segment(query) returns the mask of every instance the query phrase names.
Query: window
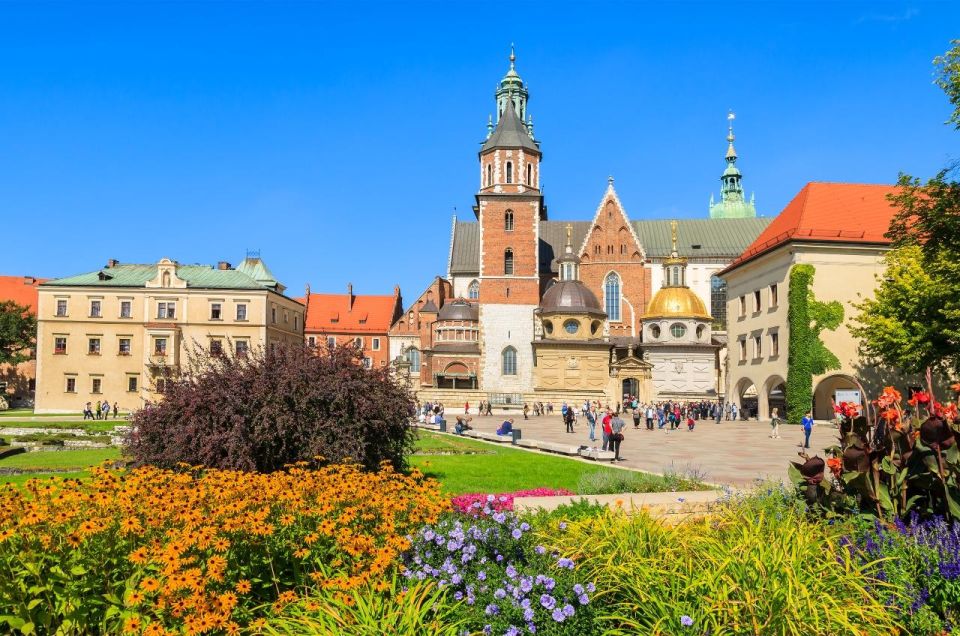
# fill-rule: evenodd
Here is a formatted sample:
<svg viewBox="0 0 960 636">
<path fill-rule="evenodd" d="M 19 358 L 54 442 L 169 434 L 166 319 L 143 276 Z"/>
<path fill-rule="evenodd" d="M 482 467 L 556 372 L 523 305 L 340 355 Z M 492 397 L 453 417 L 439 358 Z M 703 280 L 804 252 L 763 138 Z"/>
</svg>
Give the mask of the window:
<svg viewBox="0 0 960 636">
<path fill-rule="evenodd" d="M 621 322 L 621 302 L 620 279 L 617 273 L 612 272 L 606 276 L 604 285 L 605 307 L 608 318 L 611 322 Z"/>
<path fill-rule="evenodd" d="M 174 319 L 176 315 L 176 303 L 171 301 L 169 302 L 158 302 L 157 319 Z"/>
<path fill-rule="evenodd" d="M 127 380 L 128 380 L 127 392 L 136 392 L 138 389 L 138 376 L 128 376 Z"/>
<path fill-rule="evenodd" d="M 652 325 L 649 330 L 651 338 L 655 340 L 659 338 L 661 334 L 661 328 L 657 325 Z"/>
<path fill-rule="evenodd" d="M 56 317 L 67 317 L 67 299 L 58 299 L 56 307 Z"/>
<path fill-rule="evenodd" d="M 245 340 L 237 340 L 235 343 L 236 356 L 240 358 L 246 357 L 248 353 L 249 349 L 249 342 Z"/>
<path fill-rule="evenodd" d="M 129 356 L 131 353 L 131 338 L 120 338 L 119 343 L 118 354 L 124 356 Z"/>
<path fill-rule="evenodd" d="M 55 337 L 54 342 L 55 346 L 54 349 L 54 353 L 60 355 L 65 355 L 67 352 L 67 337 Z"/>
<path fill-rule="evenodd" d="M 599 244 L 594 246 L 594 254 L 596 255 L 600 255 L 601 252 L 601 248 Z"/>
<path fill-rule="evenodd" d="M 372 350 L 376 351 L 380 350 L 380 338 L 372 338 Z"/>
<path fill-rule="evenodd" d="M 526 181 L 527 185 L 533 185 L 532 172 L 532 164 L 528 163 L 527 166 L 527 174 Z"/>
<path fill-rule="evenodd" d="M 711 288 L 711 312 L 714 324 L 719 329 L 726 329 L 726 317 L 727 287 L 726 282 L 721 278 L 717 276 L 711 276 L 710 282 Z"/>
<path fill-rule="evenodd" d="M 336 341 L 335 337 L 331 336 L 327 337 L 327 345 L 330 349 L 336 346 Z"/>
<path fill-rule="evenodd" d="M 762 343 L 761 336 L 758 335 L 753 337 L 754 343 L 754 358 L 762 358 Z"/>
<path fill-rule="evenodd" d="M 72 393 L 76 392 L 76 377 L 67 377 L 66 380 L 65 392 Z"/>
<path fill-rule="evenodd" d="M 372 367 L 372 362 L 371 358 L 367 357 L 363 357 L 363 367 L 367 369 L 373 368 Z"/>
<path fill-rule="evenodd" d="M 686 327 L 682 324 L 676 323 L 671 326 L 671 334 L 676 338 L 681 338 L 685 335 L 686 331 Z"/>
<path fill-rule="evenodd" d="M 166 388 L 166 378 L 157 378 L 155 381 L 156 393 L 164 393 Z"/>
<path fill-rule="evenodd" d="M 469 284 L 468 291 L 468 299 L 475 300 L 479 298 L 479 282 L 475 280 Z"/>
<path fill-rule="evenodd" d="M 102 387 L 102 378 L 92 378 L 91 385 L 91 393 L 96 394 L 100 394 Z"/>
<path fill-rule="evenodd" d="M 222 340 L 211 340 L 210 345 L 210 352 L 212 356 L 221 356 L 223 352 Z"/>
<path fill-rule="evenodd" d="M 236 320 L 241 321 L 247 321 L 247 304 L 241 303 L 236 305 Z"/>
<path fill-rule="evenodd" d="M 299 313 L 295 313 L 294 316 L 294 330 L 298 332 L 300 331 L 300 318 Z"/>
<path fill-rule="evenodd" d="M 120 318 L 132 318 L 132 302 L 128 300 L 122 300 L 120 303 Z"/>
<path fill-rule="evenodd" d="M 505 231 L 514 231 L 514 214 L 512 210 L 507 210 L 505 213 Z"/>
<path fill-rule="evenodd" d="M 271 321 L 272 323 L 276 323 L 276 307 L 272 307 L 271 310 Z"/>
<path fill-rule="evenodd" d="M 505 181 L 508 185 L 513 183 L 513 167 L 512 162 L 507 161 L 506 164 L 506 177 Z"/>
<path fill-rule="evenodd" d="M 569 334 L 576 334 L 579 329 L 579 321 L 571 319 L 566 321 L 563 326 L 565 331 Z"/>
<path fill-rule="evenodd" d="M 364 343 L 362 337 L 358 337 L 354 339 L 354 344 L 357 348 L 362 349 L 364 345 Z"/>
<path fill-rule="evenodd" d="M 502 351 L 502 375 L 507 375 L 512 376 L 517 374 L 517 362 L 516 358 L 517 352 L 513 347 L 509 346 Z"/>
<path fill-rule="evenodd" d="M 760 312 L 762 307 L 761 306 L 761 293 L 759 289 L 754 292 L 754 312 Z"/>
<path fill-rule="evenodd" d="M 490 186 L 493 184 L 492 169 L 492 165 L 488 164 L 486 167 L 486 186 Z"/>
<path fill-rule="evenodd" d="M 770 333 L 770 357 L 777 357 L 779 354 L 779 336 L 777 332 Z"/>
<path fill-rule="evenodd" d="M 778 285 L 773 283 L 770 287 L 770 307 L 774 308 L 778 306 Z"/>
<path fill-rule="evenodd" d="M 745 339 L 739 339 L 740 358 L 739 356 L 740 362 L 745 362 L 747 359 L 747 347 Z"/>
<path fill-rule="evenodd" d="M 159 356 L 165 356 L 167 351 L 167 338 L 154 338 L 154 355 Z"/>
<path fill-rule="evenodd" d="M 513 275 L 514 271 L 514 261 L 513 252 L 511 248 L 507 248 L 504 253 L 504 275 Z"/>
<path fill-rule="evenodd" d="M 100 355 L 100 338 L 89 338 L 88 345 L 88 355 Z"/>
<path fill-rule="evenodd" d="M 314 336 L 309 336 L 308 339 L 308 344 L 311 348 L 316 346 L 316 340 Z"/>
<path fill-rule="evenodd" d="M 421 355 L 419 350 L 411 346 L 406 353 L 406 358 L 410 365 L 411 372 L 419 373 L 421 366 Z"/>
<path fill-rule="evenodd" d="M 222 307 L 221 303 L 212 303 L 210 307 L 210 320 L 222 320 Z"/>
<path fill-rule="evenodd" d="M 90 317 L 94 317 L 97 318 L 101 317 L 102 301 L 100 300 L 90 300 Z"/>
<path fill-rule="evenodd" d="M 284 310 L 283 315 L 283 320 L 284 324 L 289 324 L 289 312 L 286 310 Z"/>
<path fill-rule="evenodd" d="M 746 314 L 746 301 L 745 296 L 739 296 L 739 317 L 743 318 Z"/>
</svg>

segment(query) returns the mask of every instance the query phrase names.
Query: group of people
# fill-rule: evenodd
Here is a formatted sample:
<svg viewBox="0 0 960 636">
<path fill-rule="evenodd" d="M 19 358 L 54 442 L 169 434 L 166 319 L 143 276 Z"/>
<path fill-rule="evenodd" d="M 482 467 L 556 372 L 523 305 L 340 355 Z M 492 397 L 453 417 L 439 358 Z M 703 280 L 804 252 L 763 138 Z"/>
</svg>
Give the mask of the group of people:
<svg viewBox="0 0 960 636">
<path fill-rule="evenodd" d="M 118 403 L 114 402 L 112 408 L 108 400 L 101 402 L 86 402 L 83 411 L 83 416 L 84 420 L 90 419 L 101 420 L 105 420 L 109 418 L 112 409 L 113 418 L 116 419 L 119 414 L 119 410 Z"/>
</svg>

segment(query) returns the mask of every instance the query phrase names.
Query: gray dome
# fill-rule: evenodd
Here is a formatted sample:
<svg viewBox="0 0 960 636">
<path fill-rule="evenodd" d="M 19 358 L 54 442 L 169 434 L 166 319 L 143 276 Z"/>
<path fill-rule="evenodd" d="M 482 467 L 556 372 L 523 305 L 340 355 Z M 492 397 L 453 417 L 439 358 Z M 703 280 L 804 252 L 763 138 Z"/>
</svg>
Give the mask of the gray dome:
<svg viewBox="0 0 960 636">
<path fill-rule="evenodd" d="M 542 299 L 540 306 L 542 313 L 560 312 L 565 313 L 583 313 L 599 315 L 606 315 L 595 295 L 579 280 L 557 281 L 547 290 Z"/>
<path fill-rule="evenodd" d="M 477 307 L 462 299 L 458 299 L 444 305 L 440 310 L 438 316 L 438 320 L 448 320 L 477 321 L 479 317 L 479 313 Z"/>
</svg>

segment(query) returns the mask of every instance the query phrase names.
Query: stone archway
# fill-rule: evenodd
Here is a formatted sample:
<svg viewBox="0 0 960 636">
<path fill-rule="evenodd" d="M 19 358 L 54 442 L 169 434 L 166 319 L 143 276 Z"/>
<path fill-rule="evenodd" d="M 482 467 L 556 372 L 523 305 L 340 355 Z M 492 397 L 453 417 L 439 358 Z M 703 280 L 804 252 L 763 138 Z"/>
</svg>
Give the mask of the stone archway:
<svg viewBox="0 0 960 636">
<path fill-rule="evenodd" d="M 738 418 L 743 419 L 744 415 L 751 417 L 755 417 L 759 407 L 759 398 L 755 383 L 751 379 L 744 377 L 739 380 L 734 386 L 733 395 L 729 398 L 738 406 Z"/>
<path fill-rule="evenodd" d="M 768 378 L 764 384 L 764 389 L 759 396 L 759 407 L 758 416 L 763 419 L 769 419 L 772 415 L 773 408 L 777 408 L 779 417 L 784 418 L 786 415 L 786 382 L 780 375 L 775 375 Z"/>
<path fill-rule="evenodd" d="M 839 401 L 856 401 L 853 399 L 857 396 L 862 407 L 867 396 L 862 395 L 858 381 L 852 376 L 844 374 L 833 374 L 823 378 L 816 384 L 813 394 L 813 415 L 816 420 L 831 420 L 835 418 L 833 407 L 839 391 Z"/>
</svg>

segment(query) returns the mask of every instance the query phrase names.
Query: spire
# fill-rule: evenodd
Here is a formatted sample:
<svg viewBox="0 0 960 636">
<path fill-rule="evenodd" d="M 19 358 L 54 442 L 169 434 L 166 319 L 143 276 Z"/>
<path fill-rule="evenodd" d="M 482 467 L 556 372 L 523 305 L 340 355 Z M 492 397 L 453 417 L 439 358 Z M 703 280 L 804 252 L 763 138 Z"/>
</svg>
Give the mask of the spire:
<svg viewBox="0 0 960 636">
<path fill-rule="evenodd" d="M 677 232 L 678 224 L 676 220 L 671 220 L 671 239 L 672 243 L 671 256 L 675 258 L 678 257 L 678 247 Z"/>
<path fill-rule="evenodd" d="M 539 148 L 536 142 L 530 136 L 526 127 L 520 119 L 514 107 L 517 99 L 512 93 L 507 96 L 505 110 L 498 122 L 493 132 L 484 143 L 480 152 L 485 152 L 494 148 L 524 148 L 540 153 Z"/>
<path fill-rule="evenodd" d="M 672 220 L 670 224 L 671 234 L 671 253 L 670 257 L 664 260 L 663 268 L 664 272 L 664 279 L 663 287 L 679 287 L 686 286 L 686 269 L 688 258 L 679 256 L 678 243 L 678 221 Z"/>
<path fill-rule="evenodd" d="M 714 203 L 712 194 L 709 209 L 711 218 L 749 218 L 756 217 L 756 211 L 752 199 L 749 203 L 745 200 L 742 182 L 742 175 L 736 164 L 738 156 L 734 146 L 735 137 L 733 127 L 735 113 L 731 110 L 727 114 L 728 132 L 726 139 L 728 146 L 725 156 L 726 167 L 721 176 L 721 194 L 719 202 Z"/>
<path fill-rule="evenodd" d="M 516 61 L 515 48 L 514 43 L 511 42 L 511 50 L 509 58 L 510 62 L 510 70 L 515 70 L 515 59 Z"/>
<path fill-rule="evenodd" d="M 564 254 L 557 260 L 559 267 L 560 280 L 578 280 L 578 272 L 580 261 L 579 257 L 574 252 L 572 242 L 572 234 L 573 228 L 572 224 L 568 223 L 565 228 L 566 232 L 566 240 Z"/>
<path fill-rule="evenodd" d="M 728 121 L 728 136 L 727 134 L 728 147 L 726 155 L 726 159 L 728 163 L 735 163 L 737 158 L 733 143 L 735 138 L 733 131 L 733 122 L 735 118 L 735 114 L 732 110 L 730 110 L 727 117 Z"/>
<path fill-rule="evenodd" d="M 495 123 L 499 124 L 507 107 L 512 105 L 518 117 L 526 129 L 529 136 L 533 140 L 533 126 L 527 111 L 528 93 L 528 88 L 516 71 L 516 60 L 515 45 L 511 43 L 509 59 L 510 66 L 507 72 L 497 85 L 495 91 L 495 95 L 497 106 L 497 118 Z"/>
</svg>

